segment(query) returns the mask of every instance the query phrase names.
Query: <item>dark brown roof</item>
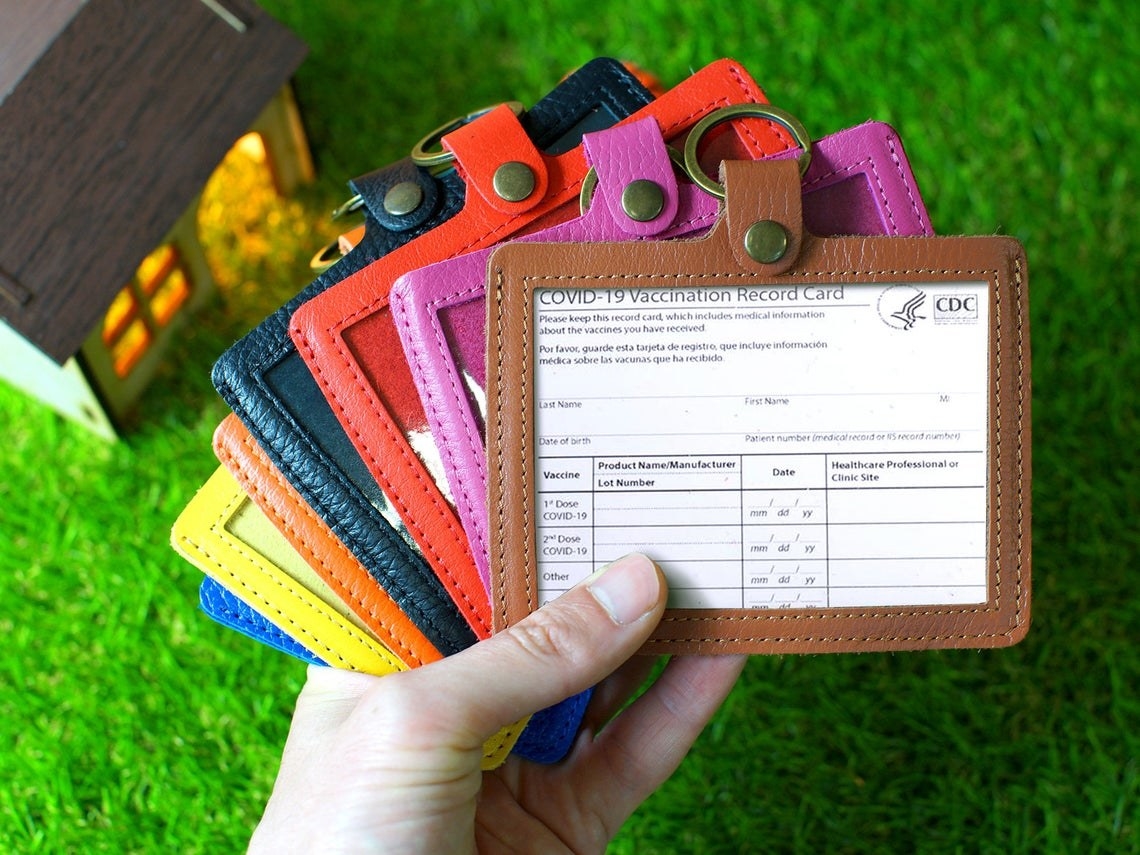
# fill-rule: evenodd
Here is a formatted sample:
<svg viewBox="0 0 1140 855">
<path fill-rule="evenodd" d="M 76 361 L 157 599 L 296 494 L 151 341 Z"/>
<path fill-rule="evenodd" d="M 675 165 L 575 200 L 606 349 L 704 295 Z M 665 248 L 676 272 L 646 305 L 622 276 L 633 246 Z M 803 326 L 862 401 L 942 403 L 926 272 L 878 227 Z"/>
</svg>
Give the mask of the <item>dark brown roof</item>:
<svg viewBox="0 0 1140 855">
<path fill-rule="evenodd" d="M 0 25 L 0 179 L 0 316 L 58 362 L 73 355 L 143 258 L 158 243 L 196 195 L 225 153 L 301 63 L 306 48 L 295 36 L 247 0 L 5 0 Z"/>
</svg>

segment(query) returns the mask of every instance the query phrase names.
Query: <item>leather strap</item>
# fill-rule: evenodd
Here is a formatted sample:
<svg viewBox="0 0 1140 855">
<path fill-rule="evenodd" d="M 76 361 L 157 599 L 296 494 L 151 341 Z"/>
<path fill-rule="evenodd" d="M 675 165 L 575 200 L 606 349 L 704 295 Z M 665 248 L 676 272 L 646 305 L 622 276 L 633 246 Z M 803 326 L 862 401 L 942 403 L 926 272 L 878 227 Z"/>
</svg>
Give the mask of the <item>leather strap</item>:
<svg viewBox="0 0 1140 855">
<path fill-rule="evenodd" d="M 599 229 L 603 223 L 611 223 L 618 234 L 633 237 L 656 236 L 674 225 L 680 204 L 680 191 L 675 170 L 656 122 L 648 118 L 617 127 L 607 132 L 596 132 L 583 139 L 583 148 L 587 162 L 598 176 L 591 207 L 604 206 L 608 219 L 586 215 L 583 220 L 599 219 Z M 642 220 L 631 218 L 623 205 L 623 192 L 637 181 L 650 182 L 660 190 L 662 202 L 660 212 L 651 218 Z"/>
<path fill-rule="evenodd" d="M 445 137 L 444 144 L 457 158 L 469 194 L 468 205 L 471 201 L 470 193 L 477 193 L 481 203 L 506 216 L 525 213 L 541 203 L 547 195 L 549 177 L 545 160 L 512 110 L 507 105 L 501 105 L 476 121 L 461 127 Z M 501 168 L 508 162 L 517 170 L 521 168 L 532 177 L 533 187 L 524 198 L 513 201 L 503 197 L 496 189 L 496 181 Z"/>
</svg>

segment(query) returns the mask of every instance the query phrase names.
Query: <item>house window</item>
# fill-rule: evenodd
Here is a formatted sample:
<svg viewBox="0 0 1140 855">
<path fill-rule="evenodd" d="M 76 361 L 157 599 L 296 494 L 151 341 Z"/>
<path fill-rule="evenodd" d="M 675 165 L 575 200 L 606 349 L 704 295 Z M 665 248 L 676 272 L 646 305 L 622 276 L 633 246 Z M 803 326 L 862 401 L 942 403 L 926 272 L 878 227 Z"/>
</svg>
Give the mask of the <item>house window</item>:
<svg viewBox="0 0 1140 855">
<path fill-rule="evenodd" d="M 159 331 L 170 322 L 190 296 L 192 288 L 191 282 L 177 250 L 172 244 L 164 244 L 147 256 L 140 265 L 133 279 L 121 290 L 112 303 L 104 319 L 102 339 L 111 355 L 113 369 L 119 378 L 127 377 L 158 337 Z"/>
</svg>

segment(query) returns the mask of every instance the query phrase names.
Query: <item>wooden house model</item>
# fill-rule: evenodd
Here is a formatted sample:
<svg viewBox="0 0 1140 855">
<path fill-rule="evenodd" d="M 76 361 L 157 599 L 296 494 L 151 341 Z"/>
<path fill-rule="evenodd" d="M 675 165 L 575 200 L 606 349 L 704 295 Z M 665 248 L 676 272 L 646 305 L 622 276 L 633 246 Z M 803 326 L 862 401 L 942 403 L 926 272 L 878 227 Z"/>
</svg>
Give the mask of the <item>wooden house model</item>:
<svg viewBox="0 0 1140 855">
<path fill-rule="evenodd" d="M 214 289 L 197 233 L 196 206 L 204 184 L 235 141 L 251 130 L 261 136 L 278 190 L 285 193 L 312 176 L 312 163 L 289 83 L 306 50 L 302 42 L 249 0 L 4 0 L 0 6 L 0 377 L 110 439 L 156 370 L 180 324 Z"/>
</svg>

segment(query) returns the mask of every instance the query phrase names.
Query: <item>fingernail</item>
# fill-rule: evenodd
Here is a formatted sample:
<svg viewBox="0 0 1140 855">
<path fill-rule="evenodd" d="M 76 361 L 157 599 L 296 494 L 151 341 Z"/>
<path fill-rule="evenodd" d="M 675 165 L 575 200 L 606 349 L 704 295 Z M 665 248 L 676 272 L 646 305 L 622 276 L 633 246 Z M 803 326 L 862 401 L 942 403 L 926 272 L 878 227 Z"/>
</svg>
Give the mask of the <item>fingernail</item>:
<svg viewBox="0 0 1140 855">
<path fill-rule="evenodd" d="M 655 566 L 650 559 L 640 553 L 631 553 L 601 568 L 587 581 L 586 588 L 617 625 L 626 625 L 636 621 L 654 608 L 658 599 L 660 584 Z"/>
</svg>

